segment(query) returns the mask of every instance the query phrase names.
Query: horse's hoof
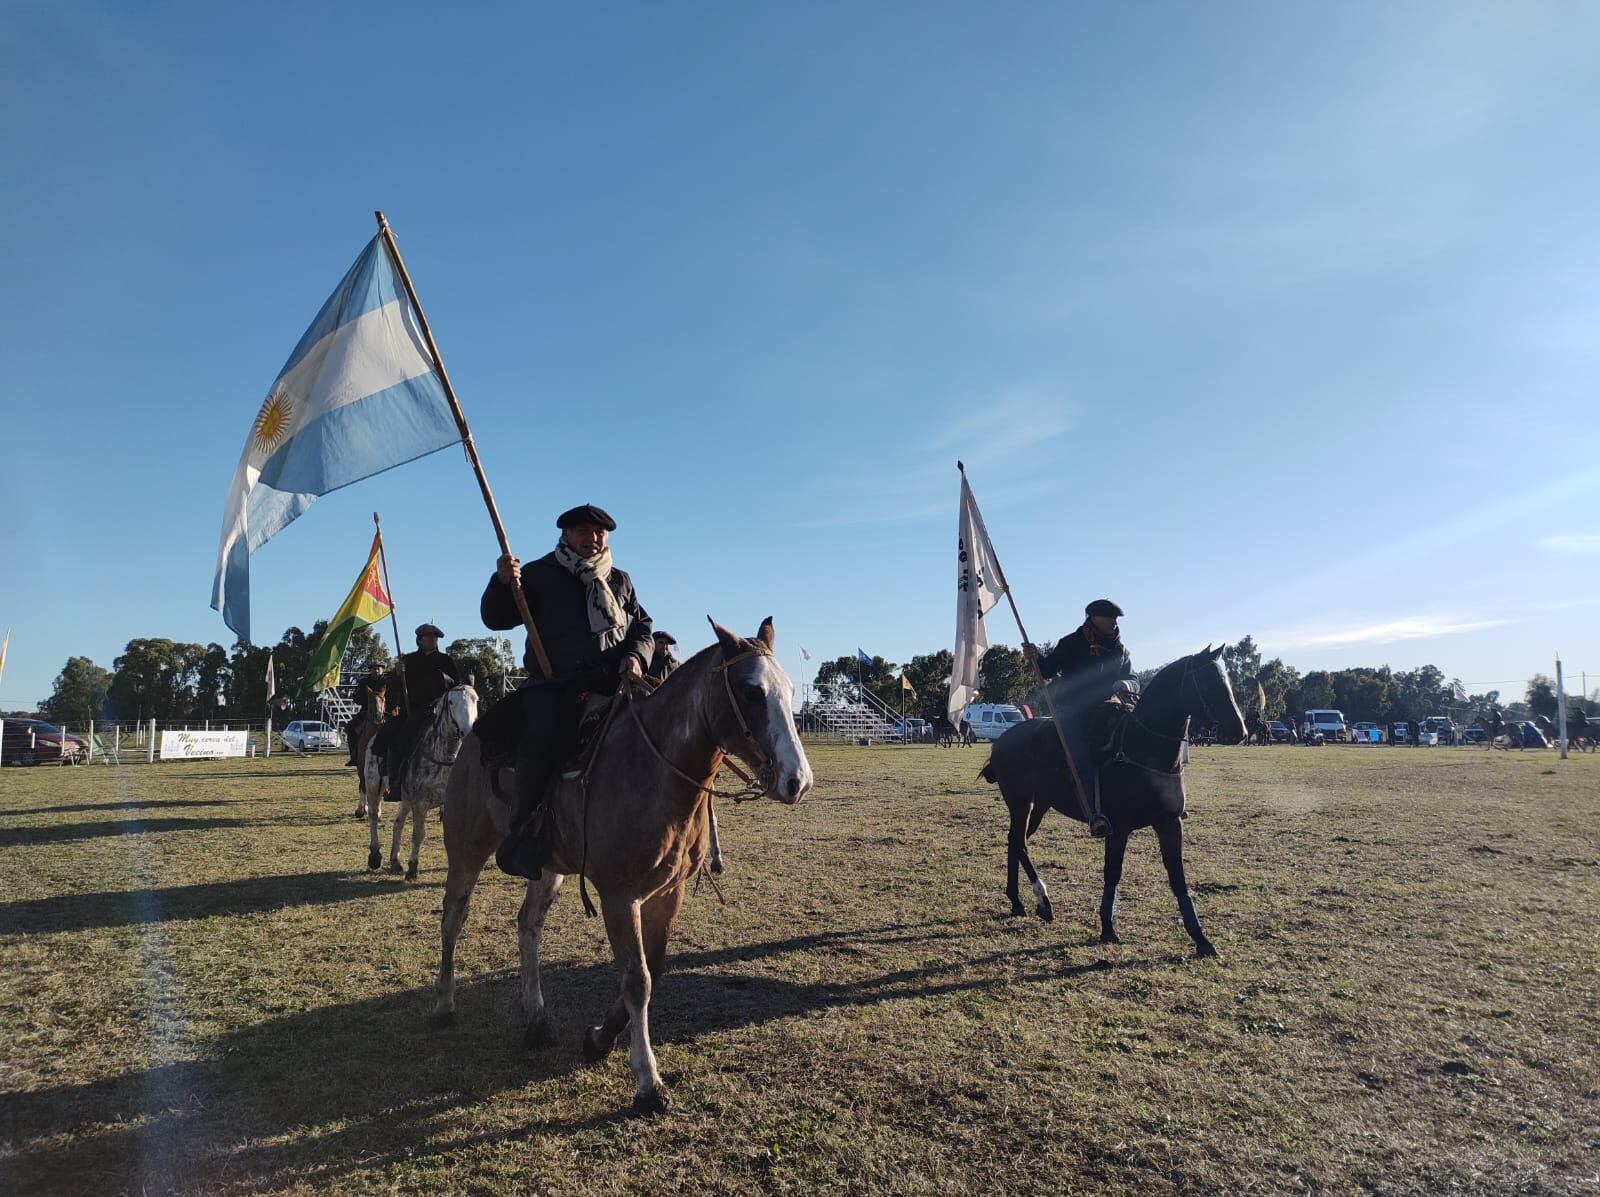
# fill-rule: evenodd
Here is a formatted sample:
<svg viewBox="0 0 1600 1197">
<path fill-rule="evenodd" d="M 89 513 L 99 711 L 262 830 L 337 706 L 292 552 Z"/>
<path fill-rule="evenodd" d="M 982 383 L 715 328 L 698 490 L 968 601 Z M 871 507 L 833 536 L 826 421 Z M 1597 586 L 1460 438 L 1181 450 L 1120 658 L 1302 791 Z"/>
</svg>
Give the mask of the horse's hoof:
<svg viewBox="0 0 1600 1197">
<path fill-rule="evenodd" d="M 651 1088 L 636 1094 L 632 1107 L 633 1115 L 644 1117 L 662 1116 L 671 1110 L 672 1101 L 664 1085 L 659 1082 Z"/>
<path fill-rule="evenodd" d="M 403 867 L 396 861 L 392 861 L 388 868 L 388 872 L 392 874 L 402 874 L 404 871 Z"/>
<path fill-rule="evenodd" d="M 361 808 L 357 808 L 354 816 L 357 821 L 364 821 L 367 817 L 365 810 Z"/>
<path fill-rule="evenodd" d="M 1202 938 L 1196 942 L 1196 951 L 1195 953 L 1198 958 L 1214 958 L 1218 957 L 1218 952 L 1209 940 Z"/>
<path fill-rule="evenodd" d="M 584 1033 L 582 1039 L 582 1051 L 585 1061 L 591 1064 L 601 1061 L 611 1052 L 613 1044 L 603 1042 L 600 1037 L 602 1028 L 598 1026 L 587 1029 Z"/>
<path fill-rule="evenodd" d="M 720 857 L 711 862 L 709 867 L 712 874 L 721 875 L 724 871 L 724 864 Z"/>
<path fill-rule="evenodd" d="M 417 879 L 418 875 L 418 867 L 415 865 L 410 865 L 406 870 L 404 876 L 406 881 L 413 881 Z"/>
<path fill-rule="evenodd" d="M 1103 944 L 1119 944 L 1122 942 L 1120 937 L 1114 929 L 1103 930 L 1099 940 Z"/>
<path fill-rule="evenodd" d="M 429 1020 L 430 1026 L 437 1029 L 452 1026 L 456 1021 L 456 1011 L 452 1008 L 434 1011 Z"/>
<path fill-rule="evenodd" d="M 1019 917 L 1025 915 L 1025 908 L 1019 899 L 1013 898 L 1011 902 L 1010 916 L 1014 917 Z"/>
<path fill-rule="evenodd" d="M 1046 922 L 1053 922 L 1053 906 L 1046 900 L 1038 902 L 1035 913 L 1042 920 Z"/>
<path fill-rule="evenodd" d="M 540 1050 L 552 1046 L 555 1040 L 548 1017 L 541 1014 L 528 1022 L 525 1028 L 522 1045 L 525 1050 Z"/>
<path fill-rule="evenodd" d="M 368 862 L 368 866 L 369 870 L 378 870 L 382 864 L 381 854 L 375 850 L 369 853 Z"/>
</svg>

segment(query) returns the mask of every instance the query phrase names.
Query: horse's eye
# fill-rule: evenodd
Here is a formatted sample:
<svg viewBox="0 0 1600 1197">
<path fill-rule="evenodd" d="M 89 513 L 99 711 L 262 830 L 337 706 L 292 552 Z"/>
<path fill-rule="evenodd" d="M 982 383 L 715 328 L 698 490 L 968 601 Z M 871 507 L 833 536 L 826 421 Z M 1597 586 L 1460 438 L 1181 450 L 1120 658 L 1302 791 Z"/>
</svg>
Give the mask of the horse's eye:
<svg viewBox="0 0 1600 1197">
<path fill-rule="evenodd" d="M 762 702 L 765 696 L 761 687 L 754 685 L 747 685 L 742 688 L 744 698 L 753 703 L 757 703 Z"/>
</svg>

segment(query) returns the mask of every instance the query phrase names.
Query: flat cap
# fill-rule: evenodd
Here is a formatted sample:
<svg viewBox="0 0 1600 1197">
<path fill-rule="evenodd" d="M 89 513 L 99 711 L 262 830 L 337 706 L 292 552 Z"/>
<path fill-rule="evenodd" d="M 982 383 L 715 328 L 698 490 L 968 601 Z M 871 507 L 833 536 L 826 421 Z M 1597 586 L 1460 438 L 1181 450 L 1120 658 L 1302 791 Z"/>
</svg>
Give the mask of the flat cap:
<svg viewBox="0 0 1600 1197">
<path fill-rule="evenodd" d="M 1122 617 L 1124 613 L 1121 608 L 1109 599 L 1101 598 L 1090 602 L 1085 609 L 1086 616 L 1099 616 Z"/>
<path fill-rule="evenodd" d="M 654 631 L 652 634 L 654 640 L 662 642 L 668 645 L 675 645 L 677 642 L 675 638 L 665 631 Z"/>
<path fill-rule="evenodd" d="M 557 519 L 556 526 L 563 530 L 571 526 L 586 524 L 598 526 L 609 532 L 615 531 L 617 527 L 615 520 L 604 510 L 591 504 L 584 504 L 563 512 Z"/>
<path fill-rule="evenodd" d="M 414 634 L 418 636 L 425 635 L 430 635 L 438 638 L 442 638 L 444 634 L 442 630 L 434 624 L 425 622 L 417 627 Z"/>
</svg>

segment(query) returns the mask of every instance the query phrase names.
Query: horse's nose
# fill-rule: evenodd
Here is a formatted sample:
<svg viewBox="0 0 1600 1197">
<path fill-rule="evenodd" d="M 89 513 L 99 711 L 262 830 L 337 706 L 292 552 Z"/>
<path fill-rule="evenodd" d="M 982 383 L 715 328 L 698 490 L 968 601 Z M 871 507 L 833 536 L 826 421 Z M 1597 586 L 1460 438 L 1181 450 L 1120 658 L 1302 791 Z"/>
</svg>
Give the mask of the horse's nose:
<svg viewBox="0 0 1600 1197">
<path fill-rule="evenodd" d="M 798 800 L 800 794 L 801 780 L 799 776 L 795 775 L 789 779 L 786 788 L 786 795 L 791 802 Z"/>
</svg>

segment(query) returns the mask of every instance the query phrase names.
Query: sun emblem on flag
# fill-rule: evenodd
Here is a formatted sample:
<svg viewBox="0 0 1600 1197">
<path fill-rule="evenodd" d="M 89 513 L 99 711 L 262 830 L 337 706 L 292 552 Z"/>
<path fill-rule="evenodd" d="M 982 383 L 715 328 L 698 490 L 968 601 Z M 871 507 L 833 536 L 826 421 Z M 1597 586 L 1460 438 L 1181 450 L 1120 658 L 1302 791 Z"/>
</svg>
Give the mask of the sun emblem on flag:
<svg viewBox="0 0 1600 1197">
<path fill-rule="evenodd" d="M 258 451 L 269 453 L 281 443 L 287 435 L 293 408 L 292 401 L 286 392 L 274 391 L 265 400 L 255 420 L 252 435 L 253 444 Z"/>
</svg>

